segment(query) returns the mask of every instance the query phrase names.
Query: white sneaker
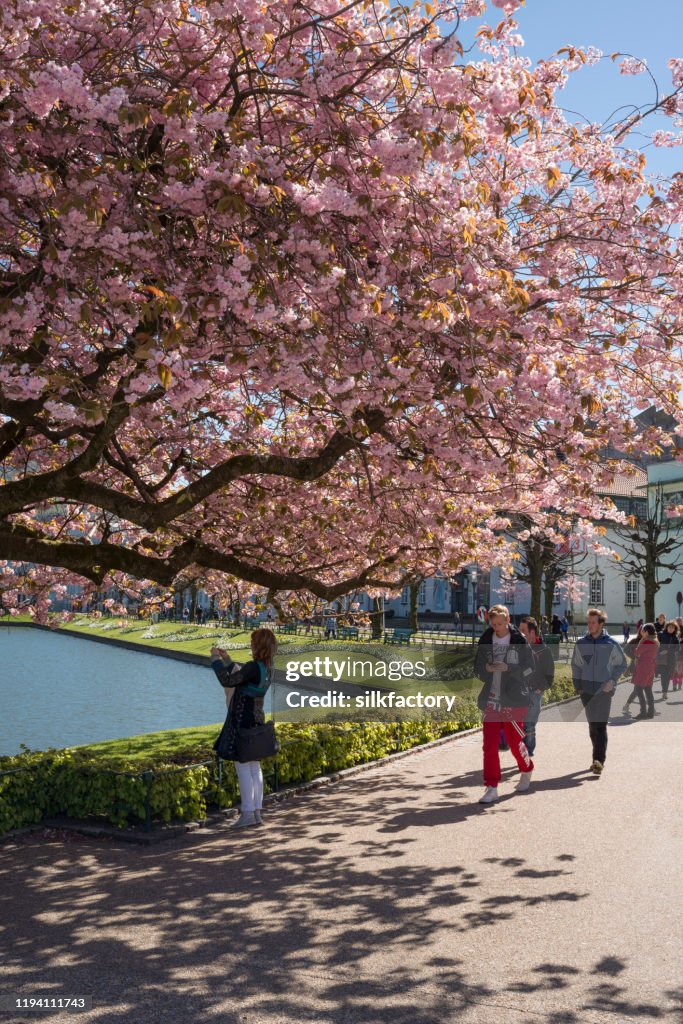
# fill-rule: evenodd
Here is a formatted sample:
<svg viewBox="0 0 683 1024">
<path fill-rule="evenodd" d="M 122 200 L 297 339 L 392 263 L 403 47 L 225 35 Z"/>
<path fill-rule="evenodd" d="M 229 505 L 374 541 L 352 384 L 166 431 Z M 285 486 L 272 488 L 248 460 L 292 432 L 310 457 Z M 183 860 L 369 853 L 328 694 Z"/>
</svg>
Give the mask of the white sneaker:
<svg viewBox="0 0 683 1024">
<path fill-rule="evenodd" d="M 519 782 L 517 783 L 516 790 L 518 792 L 525 792 L 529 790 L 532 776 L 533 773 L 531 771 L 527 772 L 521 772 Z"/>
<path fill-rule="evenodd" d="M 239 815 L 237 820 L 230 826 L 236 829 L 248 827 L 257 824 L 256 818 L 254 812 L 244 812 Z"/>
<path fill-rule="evenodd" d="M 497 787 L 487 786 L 485 791 L 479 802 L 481 804 L 490 804 L 498 801 L 499 797 Z"/>
</svg>

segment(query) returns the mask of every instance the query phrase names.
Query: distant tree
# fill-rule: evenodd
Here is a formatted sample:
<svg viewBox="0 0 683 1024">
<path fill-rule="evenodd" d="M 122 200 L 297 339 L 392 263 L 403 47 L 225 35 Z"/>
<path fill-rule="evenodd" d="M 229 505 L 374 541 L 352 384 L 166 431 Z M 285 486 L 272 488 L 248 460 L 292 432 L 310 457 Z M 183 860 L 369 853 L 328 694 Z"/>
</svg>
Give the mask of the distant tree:
<svg viewBox="0 0 683 1024">
<path fill-rule="evenodd" d="M 513 520 L 513 529 L 509 536 L 518 543 L 520 558 L 515 564 L 514 575 L 516 579 L 529 585 L 530 589 L 530 612 L 540 623 L 542 616 L 542 604 L 544 614 L 551 620 L 553 612 L 553 600 L 556 587 L 560 580 L 573 571 L 577 561 L 571 550 L 568 540 L 559 541 L 556 532 L 549 527 L 537 525 L 530 516 L 516 516 Z"/>
<path fill-rule="evenodd" d="M 623 576 L 636 576 L 644 582 L 644 615 L 646 621 L 653 622 L 655 617 L 655 598 L 660 589 L 671 582 L 677 570 L 683 566 L 683 548 L 678 527 L 674 525 L 675 520 L 666 516 L 666 505 L 661 485 L 650 490 L 646 509 L 642 515 L 631 515 L 626 525 L 614 525 L 612 529 L 617 539 L 613 544 L 617 549 L 619 568 Z"/>
</svg>

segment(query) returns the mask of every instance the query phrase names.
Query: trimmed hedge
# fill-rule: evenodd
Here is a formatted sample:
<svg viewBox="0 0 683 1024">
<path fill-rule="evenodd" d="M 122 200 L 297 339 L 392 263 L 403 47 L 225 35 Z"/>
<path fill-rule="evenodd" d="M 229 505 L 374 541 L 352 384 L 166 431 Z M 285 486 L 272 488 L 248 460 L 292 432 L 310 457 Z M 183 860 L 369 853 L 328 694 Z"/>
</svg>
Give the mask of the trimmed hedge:
<svg viewBox="0 0 683 1024">
<path fill-rule="evenodd" d="M 119 827 L 137 824 L 146 818 L 145 799 L 148 794 L 151 817 L 159 821 L 204 819 L 208 805 L 231 806 L 239 797 L 233 762 L 224 762 L 219 776 L 216 764 L 196 765 L 213 757 L 212 751 L 202 746 L 183 754 L 191 768 L 168 763 L 111 761 L 77 749 L 28 752 L 12 757 L 0 758 L 0 833 L 39 822 L 42 818 L 62 814 L 74 819 L 101 818 Z M 398 722 L 300 724 L 283 722 L 276 727 L 281 747 L 278 757 L 263 762 L 266 791 L 274 789 L 276 770 L 278 785 L 303 782 L 449 735 L 477 725 L 480 717 L 472 701 L 461 701 L 458 717 L 440 721 L 427 718 Z"/>
<path fill-rule="evenodd" d="M 562 680 L 556 676 L 554 683 L 543 695 L 543 703 L 546 704 L 564 700 L 575 696 L 573 684 L 571 678 Z"/>
</svg>

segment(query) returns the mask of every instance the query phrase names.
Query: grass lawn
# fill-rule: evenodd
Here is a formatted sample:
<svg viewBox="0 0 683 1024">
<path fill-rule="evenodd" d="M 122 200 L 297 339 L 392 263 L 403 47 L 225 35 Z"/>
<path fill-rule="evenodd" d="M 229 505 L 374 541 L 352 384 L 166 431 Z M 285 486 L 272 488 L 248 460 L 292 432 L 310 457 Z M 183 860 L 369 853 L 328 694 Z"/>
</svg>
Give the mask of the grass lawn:
<svg viewBox="0 0 683 1024">
<path fill-rule="evenodd" d="M 187 763 L 189 754 L 191 760 L 210 760 L 214 755 L 212 747 L 222 723 L 143 734 L 81 746 L 73 749 L 98 757 L 107 766 L 114 767 L 123 763 L 133 762 L 142 768 L 147 764 L 158 764 L 162 762 L 180 762 Z"/>
</svg>

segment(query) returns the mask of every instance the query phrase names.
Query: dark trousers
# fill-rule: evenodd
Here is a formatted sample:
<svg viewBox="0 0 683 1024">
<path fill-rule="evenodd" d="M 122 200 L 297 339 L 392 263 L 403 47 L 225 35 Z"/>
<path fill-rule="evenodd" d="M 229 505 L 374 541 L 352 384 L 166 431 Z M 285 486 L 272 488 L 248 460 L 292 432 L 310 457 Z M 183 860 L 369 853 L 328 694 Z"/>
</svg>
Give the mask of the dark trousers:
<svg viewBox="0 0 683 1024">
<path fill-rule="evenodd" d="M 666 695 L 668 692 L 671 680 L 672 672 L 672 668 L 668 666 L 663 666 L 659 671 L 662 693 Z"/>
<path fill-rule="evenodd" d="M 649 714 L 649 717 L 654 717 L 655 710 L 654 706 L 653 687 L 651 686 L 646 687 L 640 686 L 637 688 L 638 692 L 638 697 L 640 704 L 640 714 Z"/>
<path fill-rule="evenodd" d="M 611 702 L 614 690 L 608 693 L 601 691 L 593 695 L 581 692 L 580 695 L 589 725 L 589 732 L 593 748 L 593 759 L 605 764 L 608 739 L 607 734 L 607 724 L 610 716 Z"/>
</svg>

